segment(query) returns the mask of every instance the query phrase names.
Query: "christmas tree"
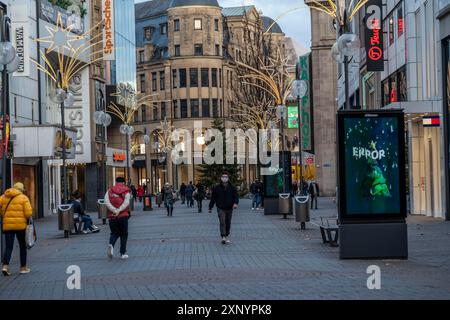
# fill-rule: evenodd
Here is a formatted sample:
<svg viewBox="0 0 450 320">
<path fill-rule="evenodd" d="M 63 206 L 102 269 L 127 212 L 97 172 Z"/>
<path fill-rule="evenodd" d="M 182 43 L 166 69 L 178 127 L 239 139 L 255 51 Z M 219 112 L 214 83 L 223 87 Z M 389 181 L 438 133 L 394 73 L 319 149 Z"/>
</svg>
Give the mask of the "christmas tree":
<svg viewBox="0 0 450 320">
<path fill-rule="evenodd" d="M 228 172 L 231 184 L 235 186 L 239 186 L 241 184 L 242 180 L 240 176 L 240 166 L 236 164 L 225 164 L 226 145 L 225 136 L 225 128 L 223 119 L 219 118 L 214 118 L 212 125 L 212 129 L 217 129 L 222 133 L 223 139 L 224 164 L 203 164 L 199 165 L 199 171 L 201 175 L 200 182 L 209 189 L 220 182 L 220 178 L 223 172 Z"/>
</svg>

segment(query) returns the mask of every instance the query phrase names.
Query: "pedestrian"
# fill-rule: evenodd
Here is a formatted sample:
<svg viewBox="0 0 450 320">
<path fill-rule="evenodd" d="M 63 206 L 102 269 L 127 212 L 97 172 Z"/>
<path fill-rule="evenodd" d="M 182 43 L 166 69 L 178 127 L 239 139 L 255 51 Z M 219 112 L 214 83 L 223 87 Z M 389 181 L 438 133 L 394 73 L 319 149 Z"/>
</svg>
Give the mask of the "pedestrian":
<svg viewBox="0 0 450 320">
<path fill-rule="evenodd" d="M 249 191 L 251 195 L 252 203 L 252 210 L 255 210 L 256 206 L 256 180 L 254 180 L 251 184 L 249 190 Z"/>
<path fill-rule="evenodd" d="M 195 188 L 193 185 L 192 181 L 191 180 L 186 188 L 186 194 L 187 206 L 190 208 L 194 207 L 193 206 L 193 196 Z"/>
<path fill-rule="evenodd" d="M 296 181 L 294 181 L 292 188 L 293 195 L 296 196 L 298 193 L 299 189 L 298 182 Z"/>
<path fill-rule="evenodd" d="M 166 208 L 167 212 L 167 216 L 172 217 L 173 215 L 174 204 L 176 196 L 176 195 L 172 186 L 168 183 L 166 183 L 162 191 L 164 204 Z"/>
<path fill-rule="evenodd" d="M 137 190 L 134 185 L 130 185 L 129 189 L 130 189 L 132 194 L 133 200 L 134 201 L 136 201 L 137 197 Z"/>
<path fill-rule="evenodd" d="M 5 240 L 5 248 L 3 260 L 2 274 L 9 277 L 11 273 L 9 266 L 13 250 L 15 237 L 17 238 L 20 250 L 20 274 L 25 274 L 30 273 L 30 269 L 27 265 L 27 250 L 25 232 L 28 224 L 28 220 L 32 217 L 32 207 L 29 199 L 25 194 L 25 188 L 23 183 L 17 182 L 14 187 L 6 190 L 4 194 L 0 198 L 0 211 L 3 221 L 3 229 Z"/>
<path fill-rule="evenodd" d="M 182 200 L 181 204 L 185 204 L 186 196 L 186 188 L 187 188 L 185 184 L 183 183 L 185 182 L 183 182 L 180 187 L 180 192 L 181 202 Z"/>
<path fill-rule="evenodd" d="M 131 190 L 125 185 L 125 179 L 121 177 L 116 179 L 116 184 L 106 192 L 104 200 L 108 210 L 108 216 L 111 233 L 107 253 L 108 257 L 113 259 L 114 253 L 114 247 L 116 242 L 120 237 L 120 253 L 122 259 L 128 259 L 129 257 L 127 253 L 128 227 L 128 223 L 130 215 Z"/>
<path fill-rule="evenodd" d="M 195 200 L 197 201 L 198 213 L 201 213 L 202 211 L 202 204 L 205 197 L 205 188 L 203 184 L 199 181 L 198 181 L 196 185 L 195 196 Z"/>
<path fill-rule="evenodd" d="M 316 211 L 317 209 L 318 211 L 318 197 L 320 196 L 318 183 L 314 181 L 311 181 L 309 185 L 308 191 L 311 198 L 311 208 L 312 210 L 314 205 Z"/>
<path fill-rule="evenodd" d="M 143 186 L 139 186 L 137 190 L 137 197 L 139 198 L 139 202 L 143 203 L 142 202 L 143 198 L 145 194 L 145 190 L 144 190 Z"/>
<path fill-rule="evenodd" d="M 83 228 L 82 233 L 86 234 L 90 232 L 95 233 L 97 233 L 101 230 L 96 226 L 94 225 L 91 217 L 85 213 L 84 209 L 83 208 L 81 198 L 82 198 L 81 193 L 77 190 L 71 195 L 71 199 L 69 201 L 73 208 L 74 214 L 76 214 L 79 216 L 75 219 L 81 220 L 84 224 Z"/>
<path fill-rule="evenodd" d="M 214 207 L 216 205 L 220 224 L 220 230 L 221 240 L 222 244 L 227 244 L 231 243 L 230 239 L 229 239 L 231 227 L 232 214 L 234 209 L 237 209 L 239 203 L 239 199 L 237 189 L 230 183 L 229 178 L 229 174 L 226 172 L 224 172 L 221 177 L 221 182 L 213 188 L 211 198 L 209 205 L 209 212 L 211 213 Z"/>
</svg>

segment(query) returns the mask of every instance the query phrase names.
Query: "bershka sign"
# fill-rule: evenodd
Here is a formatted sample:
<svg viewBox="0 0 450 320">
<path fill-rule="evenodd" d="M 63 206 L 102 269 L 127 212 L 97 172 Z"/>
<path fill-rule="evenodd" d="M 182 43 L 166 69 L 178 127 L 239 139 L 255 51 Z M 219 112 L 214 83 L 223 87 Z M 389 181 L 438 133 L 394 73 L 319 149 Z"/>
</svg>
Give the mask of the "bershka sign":
<svg viewBox="0 0 450 320">
<path fill-rule="evenodd" d="M 104 24 L 103 33 L 103 54 L 104 60 L 108 61 L 115 60 L 115 48 L 114 25 L 114 0 L 102 0 L 102 11 Z"/>
<path fill-rule="evenodd" d="M 376 71 L 384 71 L 384 45 L 383 41 L 382 20 L 382 0 L 369 0 L 366 5 L 366 45 L 365 43 L 367 58 L 367 70 L 375 72 Z"/>
</svg>

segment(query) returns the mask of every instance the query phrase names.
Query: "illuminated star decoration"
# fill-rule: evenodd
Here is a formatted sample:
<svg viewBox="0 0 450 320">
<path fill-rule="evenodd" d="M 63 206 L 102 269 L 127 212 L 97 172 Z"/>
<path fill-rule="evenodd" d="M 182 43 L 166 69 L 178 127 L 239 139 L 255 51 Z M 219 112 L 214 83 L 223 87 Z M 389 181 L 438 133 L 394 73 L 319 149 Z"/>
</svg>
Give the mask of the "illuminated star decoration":
<svg viewBox="0 0 450 320">
<path fill-rule="evenodd" d="M 369 1 L 367 0 L 351 0 L 347 8 L 345 5 L 346 0 L 337 0 L 338 5 L 332 0 L 321 1 L 319 0 L 312 0 L 312 2 L 310 5 L 311 8 L 325 13 L 331 17 L 338 20 L 340 25 L 342 26 L 352 21 L 357 12 Z"/>
<path fill-rule="evenodd" d="M 101 54 L 103 49 L 91 52 L 91 49 L 103 43 L 102 31 L 96 35 L 91 37 L 93 30 L 97 29 L 103 24 L 103 20 L 96 24 L 91 29 L 80 35 L 76 35 L 72 33 L 72 26 L 64 27 L 63 21 L 60 13 L 58 13 L 56 26 L 52 27 L 46 27 L 49 35 L 45 37 L 35 39 L 36 42 L 48 44 L 48 48 L 44 51 L 40 49 L 40 56 L 43 61 L 43 65 L 34 59 L 30 59 L 37 66 L 38 70 L 43 72 L 60 88 L 67 90 L 71 79 L 78 73 L 90 65 L 103 59 Z M 54 52 L 57 57 L 57 65 L 56 67 L 50 62 L 49 55 Z M 86 57 L 87 62 L 82 61 L 82 56 Z"/>
</svg>

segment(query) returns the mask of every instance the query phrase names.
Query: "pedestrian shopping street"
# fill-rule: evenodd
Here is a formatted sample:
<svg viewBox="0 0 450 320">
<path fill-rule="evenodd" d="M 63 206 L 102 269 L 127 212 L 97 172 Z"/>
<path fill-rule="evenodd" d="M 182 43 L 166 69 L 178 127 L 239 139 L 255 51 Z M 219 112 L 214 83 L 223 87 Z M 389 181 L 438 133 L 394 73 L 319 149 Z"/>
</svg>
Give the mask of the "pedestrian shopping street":
<svg viewBox="0 0 450 320">
<path fill-rule="evenodd" d="M 53 217 L 37 221 L 38 243 L 29 253 L 29 262 L 32 272 L 28 275 L 18 275 L 18 247 L 15 247 L 11 264 L 13 276 L 0 278 L 0 299 L 279 299 L 450 299 L 450 226 L 438 220 L 419 217 L 409 218 L 409 261 L 341 261 L 338 257 L 338 249 L 323 245 L 318 228 L 308 224 L 308 231 L 300 231 L 300 225 L 291 217 L 287 221 L 278 216 L 264 216 L 262 211 L 250 211 L 250 200 L 243 200 L 233 218 L 232 233 L 232 244 L 224 246 L 219 241 L 217 215 L 185 208 L 178 201 L 172 218 L 167 217 L 163 208 L 148 212 L 139 211 L 139 204 L 130 220 L 130 233 L 128 246 L 129 260 L 118 259 L 118 243 L 116 247 L 116 257 L 110 261 L 106 256 L 107 240 L 109 236 L 109 227 L 100 225 L 101 232 L 97 234 L 79 235 L 64 239 L 61 232 L 57 232 L 57 218 Z M 81 290 L 69 290 L 66 285 L 67 277 L 66 268 L 74 264 L 81 268 Z M 381 290 L 368 290 L 366 268 L 371 265 L 378 265 L 381 269 Z M 335 212 L 332 201 L 328 199 L 319 199 L 319 211 L 313 212 L 314 221 L 320 216 L 332 216 Z"/>
</svg>

